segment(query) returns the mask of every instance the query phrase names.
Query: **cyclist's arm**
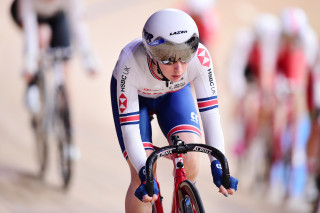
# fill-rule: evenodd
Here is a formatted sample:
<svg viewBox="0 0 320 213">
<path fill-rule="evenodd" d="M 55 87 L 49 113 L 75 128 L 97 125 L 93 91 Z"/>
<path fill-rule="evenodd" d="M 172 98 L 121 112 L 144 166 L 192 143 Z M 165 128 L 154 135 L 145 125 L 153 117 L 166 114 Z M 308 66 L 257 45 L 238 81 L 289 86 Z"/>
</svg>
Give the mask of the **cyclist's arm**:
<svg viewBox="0 0 320 213">
<path fill-rule="evenodd" d="M 196 63 L 192 64 L 191 70 L 196 73 L 194 80 L 193 80 L 197 98 L 198 106 L 200 113 L 202 121 L 205 137 L 206 144 L 214 147 L 218 149 L 223 153 L 225 152 L 224 142 L 224 138 L 220 121 L 220 115 L 218 107 L 218 101 L 217 86 L 216 82 L 211 58 L 208 51 L 202 44 L 199 48 L 199 51 L 206 51 L 208 58 L 205 60 L 209 59 L 210 63 L 201 64 L 199 57 L 196 59 Z M 211 162 L 213 159 L 211 157 Z"/>
<path fill-rule="evenodd" d="M 222 129 L 220 121 L 220 116 L 218 106 L 218 101 L 217 86 L 214 74 L 212 62 L 210 55 L 208 51 L 203 45 L 199 45 L 199 49 L 197 54 L 197 58 L 192 62 L 190 68 L 191 76 L 190 76 L 193 80 L 196 94 L 197 98 L 198 106 L 201 116 L 204 131 L 205 139 L 206 144 L 216 148 L 225 154 L 224 138 Z M 213 179 L 214 184 L 219 188 L 219 192 L 225 196 L 232 195 L 237 189 L 238 180 L 234 177 L 230 177 L 230 185 L 227 190 L 222 184 L 222 171 L 220 163 L 214 158 L 210 157 L 211 164 L 211 168 Z"/>
<path fill-rule="evenodd" d="M 234 97 L 242 98 L 245 94 L 247 88 L 245 74 L 245 70 L 249 59 L 249 55 L 253 45 L 254 39 L 253 32 L 249 29 L 245 28 L 240 30 L 236 35 L 235 41 L 234 41 L 232 50 L 231 51 L 229 60 L 228 65 L 228 84 Z"/>
<path fill-rule="evenodd" d="M 123 138 L 128 156 L 132 164 L 138 173 L 143 166 L 144 166 L 147 158 L 142 142 L 140 134 L 139 121 L 139 109 L 138 92 L 135 83 L 139 82 L 135 74 L 134 69 L 137 67 L 134 62 L 127 60 L 129 56 L 123 51 L 122 52 L 118 61 L 115 69 L 117 70 L 113 73 L 117 73 L 117 94 L 118 98 L 119 114 L 121 118 L 120 122 L 122 131 Z M 124 109 L 121 105 L 126 100 L 126 104 Z M 132 122 L 126 122 L 126 119 L 131 119 Z"/>
<path fill-rule="evenodd" d="M 314 91 L 313 96 L 315 107 L 318 109 L 320 109 L 320 45 L 318 45 L 318 53 L 317 57 L 313 71 L 314 75 L 314 79 L 313 90 Z"/>
<path fill-rule="evenodd" d="M 22 23 L 23 28 L 24 44 L 24 72 L 35 73 L 37 69 L 37 63 L 39 51 L 38 40 L 38 30 L 37 15 L 34 9 L 33 10 L 33 5 L 32 0 L 24 0 L 22 1 L 18 1 L 18 9 L 19 13 Z"/>
<path fill-rule="evenodd" d="M 70 25 L 71 32 L 74 43 L 76 48 L 80 53 L 83 58 L 83 63 L 86 69 L 90 71 L 97 71 L 95 70 L 89 70 L 92 69 L 96 69 L 96 63 L 91 46 L 88 30 L 85 21 L 86 16 L 84 8 L 83 2 L 78 0 L 68 0 L 67 11 L 67 15 Z"/>
</svg>

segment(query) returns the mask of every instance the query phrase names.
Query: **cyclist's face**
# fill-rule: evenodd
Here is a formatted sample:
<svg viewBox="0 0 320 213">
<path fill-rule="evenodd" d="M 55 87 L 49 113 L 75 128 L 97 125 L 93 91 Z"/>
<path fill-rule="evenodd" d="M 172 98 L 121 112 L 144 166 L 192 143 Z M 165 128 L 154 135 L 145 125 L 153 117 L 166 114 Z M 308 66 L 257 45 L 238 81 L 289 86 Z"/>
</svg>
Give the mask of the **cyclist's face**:
<svg viewBox="0 0 320 213">
<path fill-rule="evenodd" d="M 190 63 L 183 63 L 180 61 L 178 61 L 171 65 L 167 65 L 160 63 L 159 64 L 160 68 L 162 71 L 163 75 L 171 81 L 174 82 L 176 82 L 180 80 L 182 76 L 185 72 L 186 71 L 189 64 Z"/>
</svg>

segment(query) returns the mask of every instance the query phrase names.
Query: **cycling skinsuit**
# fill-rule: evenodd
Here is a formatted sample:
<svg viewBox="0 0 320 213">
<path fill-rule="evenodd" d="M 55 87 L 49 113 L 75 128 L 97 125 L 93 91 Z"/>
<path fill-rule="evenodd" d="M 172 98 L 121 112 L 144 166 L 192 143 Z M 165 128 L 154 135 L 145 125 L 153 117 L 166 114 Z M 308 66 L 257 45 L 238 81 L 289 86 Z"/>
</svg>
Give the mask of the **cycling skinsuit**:
<svg viewBox="0 0 320 213">
<path fill-rule="evenodd" d="M 198 106 L 200 112 L 205 135 L 206 143 L 224 152 L 224 140 L 219 116 L 216 82 L 211 59 L 207 49 L 200 43 L 197 53 L 190 62 L 187 70 L 178 82 L 166 82 L 159 79 L 152 69 L 152 61 L 146 52 L 141 39 L 136 39 L 130 43 L 123 49 L 113 72 L 111 83 L 111 98 L 115 125 L 119 141 L 124 157 L 128 157 L 137 171 L 144 166 L 146 159 L 145 149 L 152 149 L 151 128 L 149 114 L 155 114 L 163 134 L 168 138 L 175 133 L 184 132 L 190 132 L 199 135 L 201 135 L 198 116 L 192 95 L 190 83 L 192 81 L 195 89 Z"/>
<path fill-rule="evenodd" d="M 284 75 L 288 80 L 292 88 L 297 87 L 302 87 L 304 82 L 303 83 L 304 76 L 307 70 L 306 71 L 307 67 L 305 56 L 305 52 L 304 54 L 303 48 L 292 47 L 288 45 L 284 45 L 280 52 L 278 66 L 279 71 L 284 74 Z"/>
</svg>

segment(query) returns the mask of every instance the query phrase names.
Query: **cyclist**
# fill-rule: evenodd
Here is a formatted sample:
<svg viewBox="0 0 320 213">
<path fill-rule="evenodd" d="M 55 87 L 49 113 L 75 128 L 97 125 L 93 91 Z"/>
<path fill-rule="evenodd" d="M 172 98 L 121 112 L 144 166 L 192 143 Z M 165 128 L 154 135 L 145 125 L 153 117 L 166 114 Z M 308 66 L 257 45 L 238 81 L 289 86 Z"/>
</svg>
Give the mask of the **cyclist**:
<svg viewBox="0 0 320 213">
<path fill-rule="evenodd" d="M 236 116 L 239 121 L 236 128 L 240 128 L 236 137 L 235 152 L 240 158 L 248 154 L 251 146 L 257 139 L 263 127 L 272 125 L 272 110 L 275 104 L 274 91 L 274 82 L 276 70 L 276 65 L 279 42 L 280 34 L 280 26 L 278 18 L 274 14 L 264 13 L 258 16 L 252 26 L 240 30 L 237 35 L 234 45 L 233 51 L 231 55 L 229 66 L 229 76 L 230 88 L 237 102 L 235 112 Z"/>
<path fill-rule="evenodd" d="M 316 196 L 319 192 L 320 186 L 320 160 L 319 156 L 320 152 L 320 47 L 319 45 L 316 61 L 314 66 L 310 73 L 309 77 L 307 94 L 308 102 L 308 108 L 310 116 L 311 124 L 311 130 L 307 145 L 308 174 L 310 178 L 309 179 L 309 183 L 306 187 L 310 186 L 306 189 L 312 194 L 309 194 L 312 200 L 316 198 Z M 317 190 L 314 189 L 315 184 L 314 184 L 317 179 Z"/>
<path fill-rule="evenodd" d="M 70 56 L 68 49 L 71 45 L 71 39 L 72 37 L 83 57 L 84 66 L 91 73 L 95 73 L 96 69 L 96 63 L 91 50 L 88 35 L 84 21 L 84 10 L 81 1 L 73 0 L 53 0 L 49 1 L 45 0 L 14 0 L 11 6 L 11 14 L 16 24 L 23 30 L 24 42 L 24 56 L 23 75 L 28 86 L 26 97 L 27 108 L 33 113 L 37 112 L 39 109 L 39 94 L 38 89 L 35 84 L 36 74 L 39 68 L 38 65 L 41 54 L 49 48 L 65 48 L 66 52 L 64 55 L 64 70 L 67 70 L 67 63 Z"/>
<path fill-rule="evenodd" d="M 312 128 L 313 126 L 310 136 L 308 146 L 309 169 L 311 173 L 315 172 L 317 161 L 318 155 L 319 157 L 320 133 L 319 129 L 320 121 L 320 67 L 320 47 L 319 50 L 316 63 L 314 67 L 310 73 L 310 78 L 308 96 L 308 103 L 310 115 L 312 122 Z"/>
<path fill-rule="evenodd" d="M 281 84 L 286 85 L 285 90 L 277 90 L 282 96 L 278 100 L 278 105 L 276 114 L 281 117 L 277 126 L 281 136 L 281 147 L 278 163 L 284 168 L 282 172 L 287 177 L 285 189 L 285 193 L 289 199 L 287 203 L 295 205 L 297 201 L 302 199 L 306 181 L 306 145 L 309 132 L 309 123 L 307 115 L 306 94 L 308 74 L 315 58 L 317 45 L 317 39 L 315 33 L 310 25 L 306 14 L 301 8 L 295 7 L 288 7 L 283 9 L 280 15 L 280 19 L 282 28 L 282 32 L 280 48 L 278 59 L 278 76 L 281 76 Z"/>
<path fill-rule="evenodd" d="M 204 130 L 206 143 L 225 153 L 224 139 L 220 121 L 217 94 L 217 87 L 211 59 L 207 49 L 199 41 L 199 35 L 197 27 L 192 18 L 184 12 L 176 9 L 163 9 L 151 15 L 145 24 L 143 30 L 142 37 L 130 42 L 122 51 L 113 72 L 111 83 L 111 98 L 115 125 L 122 152 L 129 165 L 131 174 L 131 180 L 126 197 L 126 212 L 140 212 L 151 211 L 151 202 L 156 201 L 158 191 L 157 184 L 153 185 L 155 193 L 152 198 L 147 195 L 145 188 L 145 165 L 147 156 L 151 154 L 153 148 L 151 134 L 150 114 L 156 114 L 160 128 L 169 142 L 170 135 L 178 135 L 183 141 L 195 143 L 200 142 L 200 127 L 199 120 L 192 96 L 190 82 L 193 81 Z M 237 187 L 238 180 L 232 177 L 230 189 L 225 189 L 221 184 L 221 171 L 220 166 L 216 159 L 210 159 L 213 179 L 223 195 L 233 194 Z M 199 156 L 193 153 L 184 157 L 184 164 L 190 181 L 195 181 L 199 168 Z M 134 195 L 139 198 L 142 202 L 135 198 Z"/>
<path fill-rule="evenodd" d="M 197 25 L 199 32 L 200 36 L 201 34 L 200 42 L 210 49 L 212 45 L 214 45 L 217 39 L 220 25 L 220 18 L 218 12 L 216 8 L 216 0 L 184 0 L 184 5 L 180 8 L 184 11 L 190 15 L 193 19 Z"/>
</svg>

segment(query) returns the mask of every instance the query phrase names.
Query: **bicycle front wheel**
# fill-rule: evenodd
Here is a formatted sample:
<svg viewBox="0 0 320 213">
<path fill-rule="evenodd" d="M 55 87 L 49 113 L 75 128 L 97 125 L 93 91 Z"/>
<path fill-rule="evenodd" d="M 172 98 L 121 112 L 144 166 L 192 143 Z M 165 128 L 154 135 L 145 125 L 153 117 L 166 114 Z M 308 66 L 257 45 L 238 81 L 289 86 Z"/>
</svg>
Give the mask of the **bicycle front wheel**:
<svg viewBox="0 0 320 213">
<path fill-rule="evenodd" d="M 42 74 L 40 70 L 34 78 L 35 83 L 34 86 L 38 87 L 40 95 L 40 109 L 38 113 L 32 115 L 31 122 L 34 133 L 36 144 L 36 159 L 38 163 L 38 178 L 43 179 L 45 175 L 46 169 L 47 171 L 48 157 L 48 140 L 46 124 L 45 119 L 46 121 L 45 103 L 44 105 L 45 100 L 44 85 L 44 79 Z"/>
<path fill-rule="evenodd" d="M 33 122 L 33 126 L 35 135 L 36 143 L 36 154 L 39 167 L 38 175 L 40 179 L 43 179 L 47 168 L 48 156 L 48 152 L 47 135 L 45 129 L 44 129 L 42 121 L 36 120 L 35 119 L 31 122 Z"/>
<path fill-rule="evenodd" d="M 70 117 L 69 106 L 67 100 L 66 92 L 65 87 L 61 86 L 58 91 L 57 96 L 57 103 L 56 110 L 57 114 L 56 117 L 57 121 L 56 126 L 56 134 L 58 141 L 59 147 L 60 169 L 62 177 L 63 183 L 63 188 L 66 189 L 69 187 L 71 179 L 72 173 L 73 158 L 72 153 L 73 144 L 72 142 L 71 121 Z"/>
<path fill-rule="evenodd" d="M 195 186 L 191 181 L 187 180 L 186 180 L 181 183 L 180 183 L 178 191 L 179 211 L 183 213 L 196 213 L 194 212 L 201 213 L 205 213 L 204 208 L 198 191 Z"/>
</svg>

